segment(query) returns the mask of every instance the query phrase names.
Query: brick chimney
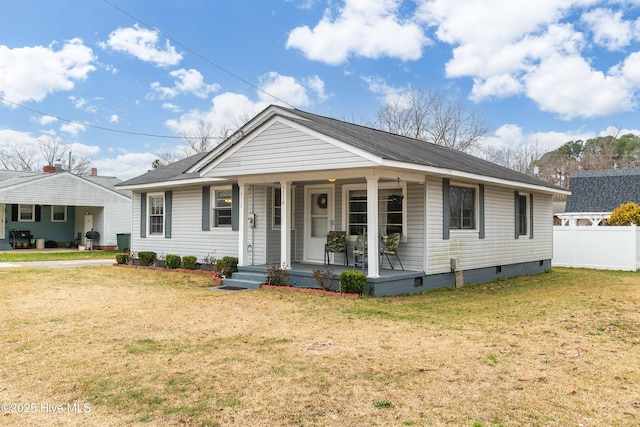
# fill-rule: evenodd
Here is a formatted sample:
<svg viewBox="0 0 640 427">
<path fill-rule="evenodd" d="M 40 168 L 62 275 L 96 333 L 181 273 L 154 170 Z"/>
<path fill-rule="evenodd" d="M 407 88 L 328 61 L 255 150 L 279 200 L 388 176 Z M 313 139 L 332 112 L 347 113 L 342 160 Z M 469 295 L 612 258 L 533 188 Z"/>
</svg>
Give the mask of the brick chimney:
<svg viewBox="0 0 640 427">
<path fill-rule="evenodd" d="M 96 167 L 92 167 L 90 171 L 90 175 L 93 176 L 97 176 L 98 174 L 97 168 Z"/>
<path fill-rule="evenodd" d="M 55 166 L 49 165 L 47 165 L 43 167 L 43 172 L 46 173 L 55 173 L 56 171 L 56 170 Z"/>
</svg>

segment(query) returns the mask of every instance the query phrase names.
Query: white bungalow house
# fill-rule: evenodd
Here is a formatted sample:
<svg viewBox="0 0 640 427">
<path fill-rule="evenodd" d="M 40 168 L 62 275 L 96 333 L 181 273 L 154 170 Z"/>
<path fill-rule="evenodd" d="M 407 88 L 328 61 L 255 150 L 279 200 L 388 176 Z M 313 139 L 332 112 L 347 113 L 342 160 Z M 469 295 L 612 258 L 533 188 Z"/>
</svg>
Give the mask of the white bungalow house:
<svg viewBox="0 0 640 427">
<path fill-rule="evenodd" d="M 312 286 L 311 269 L 323 264 L 327 232 L 335 229 L 348 233 L 348 264 L 354 269 L 351 252 L 357 235 L 365 233 L 369 248 L 364 269 L 369 279 L 369 292 L 376 295 L 397 294 L 468 283 L 549 270 L 552 256 L 552 195 L 569 193 L 545 182 L 448 148 L 293 109 L 269 106 L 211 152 L 200 154 L 121 183 L 118 187 L 133 191 L 133 213 L 132 250 L 198 256 L 238 256 L 240 270 L 228 284 L 256 288 L 268 266 L 276 264 L 290 270 L 289 281 L 302 286 Z M 380 236 L 393 232 L 402 233 L 398 254 L 405 270 L 392 258 L 393 271 L 377 250 Z M 342 254 L 334 254 L 333 269 L 344 263 Z"/>
<path fill-rule="evenodd" d="M 131 221 L 132 200 L 130 191 L 116 189 L 114 185 L 121 181 L 116 178 L 98 175 L 94 167 L 90 176 L 78 176 L 54 166 L 45 166 L 42 172 L 0 170 L 0 219 L 3 225 L 0 229 L 0 250 L 38 247 L 39 244 L 51 244 L 57 246 L 74 246 L 87 244 L 86 233 L 92 230 L 100 234 L 90 241 L 94 249 L 116 249 L 118 245 L 117 234 L 129 235 L 131 231 Z"/>
</svg>

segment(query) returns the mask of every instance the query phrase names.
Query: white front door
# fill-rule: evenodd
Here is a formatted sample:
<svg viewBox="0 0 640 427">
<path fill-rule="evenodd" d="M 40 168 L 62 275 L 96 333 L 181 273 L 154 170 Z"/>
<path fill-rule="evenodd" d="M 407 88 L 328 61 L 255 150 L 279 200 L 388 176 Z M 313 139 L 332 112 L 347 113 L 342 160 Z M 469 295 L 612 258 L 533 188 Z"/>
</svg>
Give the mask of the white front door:
<svg viewBox="0 0 640 427">
<path fill-rule="evenodd" d="M 5 204 L 0 204 L 0 225 L 1 223 L 0 230 L 0 239 L 5 239 Z"/>
<path fill-rule="evenodd" d="M 324 261 L 324 246 L 327 234 L 331 229 L 333 222 L 333 187 L 329 186 L 310 186 L 305 188 L 305 261 L 320 263 Z"/>
<path fill-rule="evenodd" d="M 84 217 L 84 231 L 82 236 L 84 239 L 87 232 L 92 230 L 93 228 L 93 215 L 87 213 Z"/>
</svg>

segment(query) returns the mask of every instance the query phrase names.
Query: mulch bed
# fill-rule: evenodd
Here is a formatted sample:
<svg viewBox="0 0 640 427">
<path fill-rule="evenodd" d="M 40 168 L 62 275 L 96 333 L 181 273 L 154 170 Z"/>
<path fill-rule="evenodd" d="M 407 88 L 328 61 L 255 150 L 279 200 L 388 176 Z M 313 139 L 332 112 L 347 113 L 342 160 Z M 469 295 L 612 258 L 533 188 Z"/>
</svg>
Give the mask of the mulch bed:
<svg viewBox="0 0 640 427">
<path fill-rule="evenodd" d="M 219 285 L 223 284 L 222 283 L 222 278 L 219 277 L 216 271 L 208 270 L 203 270 L 199 269 L 193 270 L 181 268 L 169 269 L 170 268 L 151 266 L 144 266 L 127 264 L 123 264 L 113 263 L 114 266 L 149 270 L 162 271 L 166 271 L 179 272 L 189 274 L 193 274 L 210 275 L 215 282 Z"/>
</svg>

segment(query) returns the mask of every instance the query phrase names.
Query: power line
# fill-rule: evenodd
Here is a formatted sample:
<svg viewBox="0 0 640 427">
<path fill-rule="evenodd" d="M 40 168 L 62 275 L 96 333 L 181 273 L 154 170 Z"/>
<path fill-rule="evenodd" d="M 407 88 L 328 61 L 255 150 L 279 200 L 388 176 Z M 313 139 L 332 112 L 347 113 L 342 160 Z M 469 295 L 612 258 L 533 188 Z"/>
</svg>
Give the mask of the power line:
<svg viewBox="0 0 640 427">
<path fill-rule="evenodd" d="M 150 30 L 155 32 L 190 53 L 198 57 L 204 61 L 215 67 L 245 84 L 266 95 L 282 103 L 291 108 L 295 109 L 297 108 L 284 100 L 268 92 L 245 79 L 231 71 L 192 49 L 155 28 L 147 24 L 128 12 L 115 5 L 110 0 L 102 0 L 106 3 L 118 11 L 144 26 Z"/>
<path fill-rule="evenodd" d="M 48 116 L 64 122 L 92 128 L 110 132 L 138 136 L 168 139 L 181 139 L 185 138 L 184 136 L 166 135 L 155 134 L 140 132 L 127 131 L 90 124 L 68 119 L 48 113 L 40 111 L 35 109 L 7 99 L 1 96 L 0 97 L 0 101 L 35 113 L 44 116 Z M 209 137 L 213 139 L 224 139 L 224 137 Z M 187 136 L 186 138 L 192 138 Z"/>
</svg>

